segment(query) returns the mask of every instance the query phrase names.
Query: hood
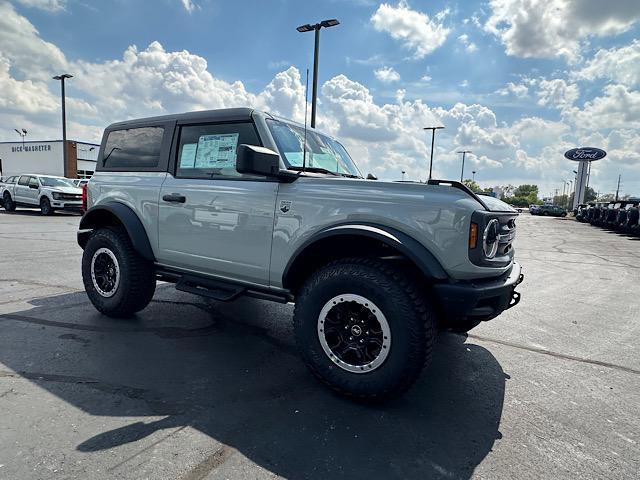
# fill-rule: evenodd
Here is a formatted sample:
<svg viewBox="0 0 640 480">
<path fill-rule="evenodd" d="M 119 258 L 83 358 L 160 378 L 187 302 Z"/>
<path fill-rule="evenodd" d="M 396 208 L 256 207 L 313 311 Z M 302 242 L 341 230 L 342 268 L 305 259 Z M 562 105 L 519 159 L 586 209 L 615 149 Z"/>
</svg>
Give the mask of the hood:
<svg viewBox="0 0 640 480">
<path fill-rule="evenodd" d="M 82 193 L 82 189 L 77 187 L 42 187 L 54 192 L 56 192 L 68 194 L 72 194 L 81 195 Z"/>
<path fill-rule="evenodd" d="M 491 196 L 485 195 L 479 195 L 479 197 L 491 211 L 496 212 L 518 212 L 513 207 L 503 201 Z"/>
</svg>

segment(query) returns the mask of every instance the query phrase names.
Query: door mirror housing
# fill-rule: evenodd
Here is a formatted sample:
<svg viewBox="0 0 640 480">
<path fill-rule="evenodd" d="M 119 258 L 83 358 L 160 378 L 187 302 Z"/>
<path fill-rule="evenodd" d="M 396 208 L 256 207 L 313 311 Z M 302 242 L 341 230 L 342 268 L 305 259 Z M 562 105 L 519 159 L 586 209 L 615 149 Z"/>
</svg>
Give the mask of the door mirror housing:
<svg viewBox="0 0 640 480">
<path fill-rule="evenodd" d="M 264 147 L 252 145 L 242 144 L 237 148 L 236 169 L 239 173 L 246 174 L 252 174 L 270 176 L 272 177 L 280 175 L 280 158 L 278 154 L 272 150 Z"/>
<path fill-rule="evenodd" d="M 366 178 L 368 179 L 366 180 L 378 180 L 377 176 L 373 175 L 375 174 L 369 173 L 368 173 Z"/>
<path fill-rule="evenodd" d="M 32 189 L 37 189 L 40 187 L 37 185 L 33 184 L 29 184 L 29 188 Z"/>
</svg>

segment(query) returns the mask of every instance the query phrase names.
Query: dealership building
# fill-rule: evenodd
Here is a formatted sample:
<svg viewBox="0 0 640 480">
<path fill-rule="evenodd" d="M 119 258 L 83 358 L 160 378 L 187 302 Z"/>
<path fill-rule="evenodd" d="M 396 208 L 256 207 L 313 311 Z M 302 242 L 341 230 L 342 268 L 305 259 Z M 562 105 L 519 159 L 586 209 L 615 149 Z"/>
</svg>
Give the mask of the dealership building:
<svg viewBox="0 0 640 480">
<path fill-rule="evenodd" d="M 4 177 L 26 173 L 62 176 L 69 178 L 90 178 L 94 173 L 98 155 L 99 145 L 71 140 L 66 141 L 67 160 L 65 164 L 63 149 L 63 141 L 59 140 L 49 141 L 0 142 L 0 176 Z"/>
</svg>

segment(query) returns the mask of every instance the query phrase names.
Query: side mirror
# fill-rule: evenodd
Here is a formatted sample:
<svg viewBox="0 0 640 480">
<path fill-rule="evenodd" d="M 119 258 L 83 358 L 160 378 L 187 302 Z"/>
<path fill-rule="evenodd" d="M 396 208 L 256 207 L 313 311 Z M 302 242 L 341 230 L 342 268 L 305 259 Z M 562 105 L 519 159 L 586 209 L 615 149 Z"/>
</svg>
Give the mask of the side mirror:
<svg viewBox="0 0 640 480">
<path fill-rule="evenodd" d="M 369 173 L 368 173 L 366 178 L 368 179 L 366 180 L 378 180 L 377 176 L 373 175 L 375 174 Z"/>
<path fill-rule="evenodd" d="M 38 185 L 30 184 L 29 183 L 29 188 L 32 189 L 37 189 L 39 188 Z"/>
<path fill-rule="evenodd" d="M 267 148 L 253 145 L 242 144 L 237 148 L 236 169 L 239 173 L 272 176 L 278 176 L 280 169 L 280 156 L 275 152 Z"/>
</svg>

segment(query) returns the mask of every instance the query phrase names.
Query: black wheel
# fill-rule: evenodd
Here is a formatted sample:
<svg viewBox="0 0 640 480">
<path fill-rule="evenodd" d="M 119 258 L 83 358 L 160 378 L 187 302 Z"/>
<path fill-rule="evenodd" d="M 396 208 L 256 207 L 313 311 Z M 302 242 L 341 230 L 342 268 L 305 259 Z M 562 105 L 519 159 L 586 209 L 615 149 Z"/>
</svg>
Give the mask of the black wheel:
<svg viewBox="0 0 640 480">
<path fill-rule="evenodd" d="M 48 198 L 46 197 L 42 197 L 40 201 L 40 208 L 41 214 L 47 216 L 52 215 L 54 211 Z"/>
<path fill-rule="evenodd" d="M 16 203 L 12 200 L 11 195 L 7 192 L 5 192 L 3 196 L 3 203 L 5 210 L 10 212 L 15 211 L 16 207 Z"/>
<path fill-rule="evenodd" d="M 153 265 L 136 253 L 125 230 L 113 228 L 103 228 L 93 232 L 85 247 L 82 262 L 82 273 L 84 286 L 89 298 L 97 310 L 108 316 L 115 317 L 128 317 L 146 307 L 153 297 L 156 283 Z"/>
<path fill-rule="evenodd" d="M 341 394 L 361 399 L 376 400 L 396 396 L 404 392 L 415 382 L 423 368 L 430 363 L 432 348 L 436 334 L 436 321 L 434 313 L 408 275 L 377 260 L 353 258 L 333 262 L 313 274 L 304 284 L 297 298 L 294 316 L 294 325 L 297 343 L 305 363 L 320 380 Z"/>
</svg>

